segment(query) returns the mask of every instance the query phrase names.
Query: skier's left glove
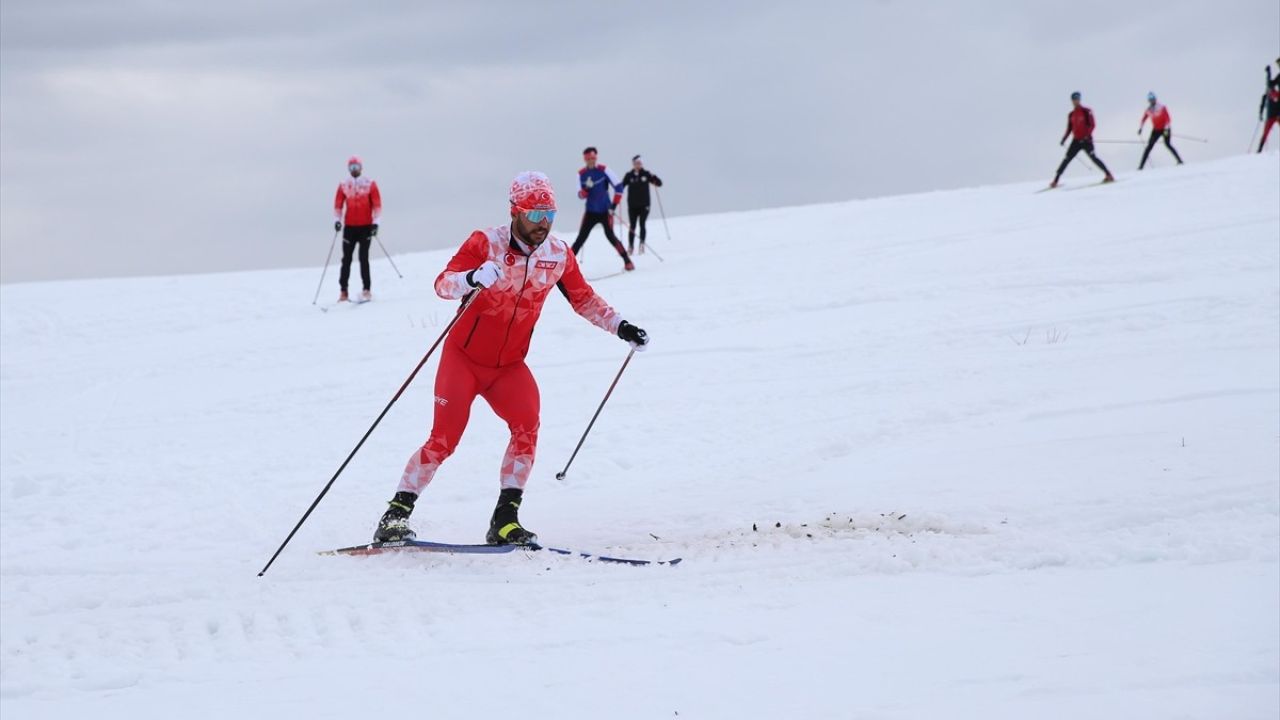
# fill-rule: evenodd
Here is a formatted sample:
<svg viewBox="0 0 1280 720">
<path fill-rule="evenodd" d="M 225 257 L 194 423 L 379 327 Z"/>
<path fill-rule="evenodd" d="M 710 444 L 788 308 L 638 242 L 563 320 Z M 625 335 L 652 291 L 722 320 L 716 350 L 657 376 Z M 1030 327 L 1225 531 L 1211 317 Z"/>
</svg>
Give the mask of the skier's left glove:
<svg viewBox="0 0 1280 720">
<path fill-rule="evenodd" d="M 622 321 L 617 331 L 618 337 L 629 343 L 637 350 L 644 351 L 649 343 L 649 337 L 646 332 L 642 329 L 625 321 Z"/>
<path fill-rule="evenodd" d="M 376 224 L 372 224 L 370 236 L 372 237 L 376 237 L 378 233 L 378 224 L 374 223 Z"/>
</svg>

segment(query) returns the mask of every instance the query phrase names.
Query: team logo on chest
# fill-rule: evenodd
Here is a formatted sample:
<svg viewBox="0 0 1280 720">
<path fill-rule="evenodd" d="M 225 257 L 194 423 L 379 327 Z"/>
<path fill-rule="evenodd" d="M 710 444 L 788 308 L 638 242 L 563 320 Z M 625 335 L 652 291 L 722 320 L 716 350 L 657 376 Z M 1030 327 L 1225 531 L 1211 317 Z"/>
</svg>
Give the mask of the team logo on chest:
<svg viewBox="0 0 1280 720">
<path fill-rule="evenodd" d="M 536 262 L 535 267 L 538 269 L 553 269 L 558 266 L 558 262 L 550 260 L 540 260 Z"/>
</svg>

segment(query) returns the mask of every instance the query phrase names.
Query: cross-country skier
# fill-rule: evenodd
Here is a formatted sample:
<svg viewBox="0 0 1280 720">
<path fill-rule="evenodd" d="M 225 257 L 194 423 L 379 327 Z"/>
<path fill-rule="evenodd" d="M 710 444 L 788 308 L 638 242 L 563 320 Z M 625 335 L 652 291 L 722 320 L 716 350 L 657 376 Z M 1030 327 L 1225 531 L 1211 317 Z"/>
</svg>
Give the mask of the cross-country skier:
<svg viewBox="0 0 1280 720">
<path fill-rule="evenodd" d="M 488 528 L 487 541 L 492 544 L 535 544 L 537 537 L 521 525 L 517 513 L 534 461 L 539 425 L 539 391 L 525 360 L 535 326 L 547 296 L 558 288 L 577 314 L 642 350 L 649 340 L 645 331 L 627 322 L 595 292 L 585 280 L 569 247 L 549 232 L 556 213 L 555 193 L 548 178 L 540 172 L 524 172 L 515 177 L 509 190 L 510 225 L 473 232 L 434 282 L 439 297 L 456 300 L 479 292 L 447 336 L 436 377 L 434 420 L 428 441 L 408 460 L 397 490 L 373 535 L 376 543 L 415 537 L 407 522 L 416 500 L 442 464 L 453 452 L 465 428 L 475 397 L 483 397 L 510 429 L 510 440 L 501 464 L 499 499 Z"/>
<path fill-rule="evenodd" d="M 1276 76 L 1272 77 L 1270 65 L 1266 67 L 1267 85 L 1267 90 L 1264 94 L 1259 108 L 1259 122 L 1263 121 L 1265 112 L 1266 122 L 1258 149 L 1258 153 L 1262 152 L 1272 127 L 1280 123 L 1280 57 L 1276 61 L 1278 71 Z"/>
<path fill-rule="evenodd" d="M 1068 136 L 1073 136 L 1072 142 L 1049 187 L 1057 187 L 1060 177 L 1074 157 L 1083 150 L 1105 174 L 1103 182 L 1114 182 L 1114 177 L 1094 152 L 1092 133 L 1096 125 L 1092 111 L 1081 104 L 1081 93 L 1077 91 L 1071 94 L 1073 109 L 1069 114 L 1067 128 L 1059 144 L 1064 145 Z"/>
<path fill-rule="evenodd" d="M 348 285 L 354 249 L 358 246 L 362 284 L 362 301 L 371 300 L 371 279 L 369 253 L 371 244 L 378 231 L 378 223 L 381 213 L 381 197 L 376 182 L 362 175 L 362 163 L 359 157 L 354 155 L 349 158 L 347 165 L 350 176 L 339 184 L 334 203 L 334 230 L 343 232 L 343 254 L 339 276 L 340 290 L 339 302 L 349 301 Z"/>
<path fill-rule="evenodd" d="M 1171 122 L 1170 115 L 1166 106 L 1159 103 L 1154 92 L 1149 92 L 1147 96 L 1148 106 L 1144 112 L 1137 132 L 1140 137 L 1148 118 L 1152 123 L 1152 131 L 1140 161 L 1139 170 L 1143 170 L 1152 149 L 1158 140 L 1163 139 L 1165 145 L 1175 158 L 1180 166 L 1183 162 L 1171 143 Z"/>
<path fill-rule="evenodd" d="M 632 157 L 632 169 L 625 174 L 621 184 L 626 189 L 629 221 L 628 244 L 628 252 L 635 253 L 635 239 L 638 225 L 640 244 L 639 255 L 644 253 L 646 234 L 646 221 L 650 211 L 650 200 L 649 185 L 662 186 L 662 180 L 644 168 L 640 154 Z"/>
<path fill-rule="evenodd" d="M 621 199 L 621 187 L 603 164 L 597 164 L 598 153 L 596 147 L 587 147 L 583 153 L 585 167 L 579 170 L 579 178 L 580 188 L 578 196 L 585 200 L 585 210 L 580 228 L 572 247 L 575 256 L 579 255 L 588 236 L 596 224 L 603 225 L 606 237 L 624 261 L 624 270 L 629 271 L 634 270 L 634 266 L 626 250 L 616 236 L 612 227 L 613 213 Z"/>
</svg>

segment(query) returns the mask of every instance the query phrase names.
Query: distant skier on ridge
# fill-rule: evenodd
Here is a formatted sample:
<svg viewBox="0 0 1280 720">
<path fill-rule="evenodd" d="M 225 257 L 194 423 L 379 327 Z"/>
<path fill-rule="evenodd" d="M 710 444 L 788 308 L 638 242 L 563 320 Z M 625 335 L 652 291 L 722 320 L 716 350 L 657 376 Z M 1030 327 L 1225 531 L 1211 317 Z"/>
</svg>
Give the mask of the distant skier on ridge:
<svg viewBox="0 0 1280 720">
<path fill-rule="evenodd" d="M 434 419 L 429 438 L 409 459 L 396 492 L 375 531 L 375 543 L 415 538 L 407 522 L 416 501 L 443 462 L 452 454 L 468 422 L 474 398 L 481 395 L 510 429 L 510 440 L 501 464 L 499 497 L 486 537 L 489 544 L 537 544 L 536 535 L 522 526 L 517 514 L 534 461 L 539 428 L 540 402 L 537 384 L 525 361 L 534 329 L 547 296 L 558 288 L 578 315 L 641 350 L 650 342 L 645 331 L 627 322 L 587 284 L 568 245 L 549 232 L 556 213 L 554 189 L 546 176 L 536 171 L 517 174 L 509 189 L 510 224 L 473 232 L 435 280 L 435 290 L 442 299 L 461 299 L 479 292 L 447 336 L 435 379 Z"/>
<path fill-rule="evenodd" d="M 1148 118 L 1152 123 L 1152 131 L 1140 162 L 1139 170 L 1143 170 L 1152 149 L 1159 139 L 1163 139 L 1165 145 L 1175 158 L 1180 166 L 1183 162 L 1171 143 L 1171 122 L 1170 115 L 1166 106 L 1159 103 L 1154 92 L 1149 92 L 1147 96 L 1148 106 L 1142 117 L 1138 131 L 1140 137 Z"/>
<path fill-rule="evenodd" d="M 369 253 L 372 240 L 377 234 L 382 207 L 379 189 L 376 182 L 362 175 L 362 163 L 360 157 L 352 155 L 347 162 L 350 177 L 342 181 L 338 187 L 334 202 L 334 230 L 343 232 L 343 254 L 339 276 L 340 290 L 339 302 L 349 301 L 348 286 L 354 250 L 358 244 L 362 286 L 362 301 L 371 300 L 371 278 Z"/>
<path fill-rule="evenodd" d="M 595 225 L 602 224 L 608 240 L 624 261 L 624 271 L 634 271 L 634 265 L 626 250 L 615 234 L 613 228 L 613 215 L 621 199 L 621 187 L 603 164 L 597 164 L 598 153 L 596 147 L 586 147 L 583 152 L 584 166 L 579 172 L 580 189 L 577 197 L 585 200 L 585 210 L 577 237 L 573 244 L 572 249 L 575 256 L 580 256 L 584 243 Z"/>
<path fill-rule="evenodd" d="M 1280 123 L 1280 57 L 1276 61 L 1278 71 L 1276 76 L 1272 77 L 1270 65 L 1266 67 L 1267 85 L 1267 90 L 1264 94 L 1259 108 L 1259 122 L 1263 121 L 1265 109 L 1266 121 L 1257 152 L 1262 152 L 1272 127 Z"/>
<path fill-rule="evenodd" d="M 1081 104 L 1081 93 L 1077 91 L 1071 94 L 1073 109 L 1069 114 L 1067 126 L 1059 145 L 1065 144 L 1068 136 L 1074 136 L 1072 142 L 1049 187 L 1056 188 L 1063 173 L 1068 165 L 1082 149 L 1105 174 L 1104 183 L 1114 182 L 1114 178 L 1107 168 L 1094 152 L 1094 144 L 1091 136 L 1096 125 L 1092 111 Z"/>
</svg>

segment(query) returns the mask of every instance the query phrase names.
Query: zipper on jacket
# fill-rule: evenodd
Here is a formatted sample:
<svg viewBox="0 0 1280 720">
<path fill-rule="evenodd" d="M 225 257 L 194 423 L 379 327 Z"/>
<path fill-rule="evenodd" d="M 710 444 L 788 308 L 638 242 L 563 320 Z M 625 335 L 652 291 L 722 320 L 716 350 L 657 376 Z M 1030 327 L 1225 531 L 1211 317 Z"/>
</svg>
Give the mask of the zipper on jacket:
<svg viewBox="0 0 1280 720">
<path fill-rule="evenodd" d="M 495 362 L 495 367 L 501 367 L 501 361 L 503 353 L 509 341 L 510 332 L 518 313 L 519 306 L 519 302 L 527 285 L 528 275 L 528 266 L 532 256 L 532 252 L 525 256 L 526 261 L 521 289 L 518 294 L 508 326 L 505 334 L 503 343 L 500 347 L 497 358 Z"/>
</svg>

